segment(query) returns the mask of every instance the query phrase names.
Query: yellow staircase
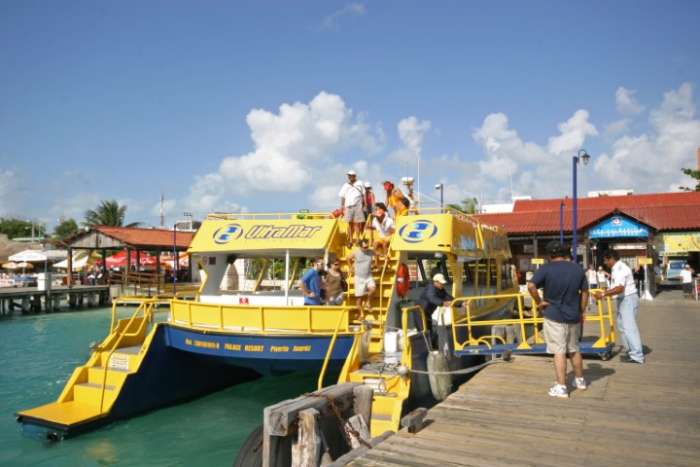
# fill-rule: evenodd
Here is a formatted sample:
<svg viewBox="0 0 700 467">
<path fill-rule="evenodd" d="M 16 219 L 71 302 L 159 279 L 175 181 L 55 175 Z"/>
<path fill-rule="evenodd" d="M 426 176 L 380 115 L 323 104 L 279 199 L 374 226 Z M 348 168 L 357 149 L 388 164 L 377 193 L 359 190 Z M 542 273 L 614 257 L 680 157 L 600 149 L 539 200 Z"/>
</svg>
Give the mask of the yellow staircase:
<svg viewBox="0 0 700 467">
<path fill-rule="evenodd" d="M 93 352 L 86 364 L 75 369 L 65 386 L 57 401 L 17 413 L 18 420 L 27 423 L 37 422 L 43 426 L 48 426 L 64 432 L 95 422 L 109 414 L 129 374 L 137 372 L 153 333 L 149 333 L 149 325 L 152 321 L 153 302 L 145 299 L 129 319 L 119 320 L 114 326 L 117 301 L 113 304 L 113 319 L 110 334 Z"/>
<path fill-rule="evenodd" d="M 410 394 L 410 376 L 406 373 L 402 373 L 399 367 L 410 368 L 411 356 L 409 340 L 404 338 L 404 349 L 397 355 L 387 356 L 384 352 L 384 334 L 386 330 L 385 323 L 394 292 L 397 272 L 400 262 L 400 253 L 389 248 L 388 254 L 373 266 L 372 275 L 377 287 L 370 300 L 370 309 L 361 313 L 369 326 L 369 339 L 364 350 L 360 337 L 357 338 L 340 375 L 339 382 L 352 382 L 371 386 L 374 392 L 371 411 L 370 432 L 372 437 L 378 436 L 387 431 L 398 431 L 404 403 Z M 355 290 L 354 273 L 347 258 L 353 250 L 343 246 L 342 252 L 338 257 L 341 267 L 348 277 L 348 290 L 346 305 L 353 305 L 355 300 Z M 390 358 L 393 364 L 387 364 Z"/>
</svg>

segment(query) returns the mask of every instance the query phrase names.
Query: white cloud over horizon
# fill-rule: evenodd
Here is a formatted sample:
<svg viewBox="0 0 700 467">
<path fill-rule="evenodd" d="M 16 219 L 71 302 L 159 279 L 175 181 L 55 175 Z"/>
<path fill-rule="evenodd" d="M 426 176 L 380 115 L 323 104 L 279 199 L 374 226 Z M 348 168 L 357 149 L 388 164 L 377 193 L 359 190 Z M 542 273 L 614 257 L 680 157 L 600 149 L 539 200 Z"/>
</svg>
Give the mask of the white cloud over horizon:
<svg viewBox="0 0 700 467">
<path fill-rule="evenodd" d="M 347 4 L 340 9 L 335 11 L 322 19 L 321 24 L 321 30 L 330 30 L 338 28 L 340 20 L 345 17 L 354 17 L 366 15 L 367 9 L 363 3 L 357 2 L 353 2 Z"/>
<path fill-rule="evenodd" d="M 650 132 L 634 135 L 625 135 L 615 141 L 609 151 L 601 155 L 596 161 L 594 166 L 597 174 L 609 183 L 614 183 L 618 186 L 632 186 L 637 190 L 646 192 L 657 191 L 677 190 L 680 185 L 687 184 L 688 179 L 680 172 L 683 167 L 695 167 L 695 155 L 700 143 L 700 122 L 695 114 L 696 109 L 693 99 L 693 86 L 686 81 L 678 89 L 666 92 L 660 105 L 649 112 Z"/>
<path fill-rule="evenodd" d="M 488 113 L 472 131 L 465 128 L 464 146 L 446 154 L 431 154 L 431 145 L 440 138 L 429 119 L 412 115 L 397 120 L 388 145 L 380 124 L 353 110 L 340 95 L 322 91 L 307 102 L 282 103 L 276 110 L 250 109 L 246 118 L 252 143 L 248 152 L 222 158 L 216 171 L 194 176 L 187 191 L 166 201 L 166 216 L 171 217 L 180 211 L 193 211 L 198 218 L 210 212 L 237 212 L 251 209 L 276 210 L 275 200 L 326 210 L 338 207 L 338 192 L 349 168 L 354 168 L 362 180 L 372 182 L 378 199 L 384 199 L 380 183 L 385 179 L 397 180 L 402 175 L 416 175 L 416 160 L 420 156 L 423 200 L 440 198 L 432 184 L 444 183 L 445 202 L 458 202 L 463 198 L 476 197 L 482 202 L 508 201 L 511 194 L 538 197 L 556 197 L 570 194 L 571 158 L 581 147 L 599 146 L 591 165 L 579 173 L 588 180 L 587 189 L 633 188 L 637 193 L 675 190 L 680 185 L 689 186 L 690 180 L 681 173 L 681 167 L 696 167 L 695 153 L 700 145 L 700 126 L 692 83 L 683 83 L 677 88 L 665 92 L 658 103 L 649 105 L 647 109 L 636 101 L 634 92 L 620 86 L 613 102 L 623 116 L 616 128 L 605 127 L 603 138 L 587 109 L 576 109 L 537 141 L 530 140 L 513 126 L 508 115 L 502 112 Z M 89 190 L 69 192 L 55 199 L 46 212 L 54 219 L 63 216 L 81 219 L 86 209 L 94 208 L 101 199 L 112 199 L 93 187 Z M 0 168 L 0 215 L 13 213 L 11 207 L 22 205 L 21 174 Z M 160 206 L 152 201 L 128 199 L 129 220 L 156 220 Z"/>
</svg>

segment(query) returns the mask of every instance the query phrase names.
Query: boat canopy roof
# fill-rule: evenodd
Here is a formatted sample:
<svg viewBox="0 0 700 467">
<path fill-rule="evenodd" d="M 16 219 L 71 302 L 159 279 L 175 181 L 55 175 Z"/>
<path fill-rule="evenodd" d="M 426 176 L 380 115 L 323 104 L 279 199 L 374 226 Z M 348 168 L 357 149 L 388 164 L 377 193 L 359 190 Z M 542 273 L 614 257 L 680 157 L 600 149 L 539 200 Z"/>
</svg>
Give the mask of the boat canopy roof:
<svg viewBox="0 0 700 467">
<path fill-rule="evenodd" d="M 213 214 L 208 216 L 197 232 L 188 250 L 190 254 L 217 253 L 228 253 L 248 257 L 261 256 L 272 257 L 285 254 L 288 249 L 291 256 L 310 256 L 321 252 L 327 248 L 337 228 L 338 220 L 329 218 L 327 214 L 298 213 L 287 214 Z"/>
<path fill-rule="evenodd" d="M 401 216 L 397 221 L 396 231 L 392 240 L 392 247 L 399 251 L 418 252 L 440 252 L 469 257 L 500 256 L 511 257 L 506 234 L 499 227 L 481 224 L 471 216 L 452 212 L 430 213 Z"/>
</svg>

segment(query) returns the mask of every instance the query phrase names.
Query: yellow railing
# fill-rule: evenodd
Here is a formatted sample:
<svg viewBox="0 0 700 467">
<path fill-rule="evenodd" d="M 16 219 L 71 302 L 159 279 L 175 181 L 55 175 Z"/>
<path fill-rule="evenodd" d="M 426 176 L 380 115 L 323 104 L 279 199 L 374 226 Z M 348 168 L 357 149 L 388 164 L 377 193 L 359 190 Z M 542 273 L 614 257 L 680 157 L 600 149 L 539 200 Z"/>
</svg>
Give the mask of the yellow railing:
<svg viewBox="0 0 700 467">
<path fill-rule="evenodd" d="M 351 332 L 350 326 L 361 322 L 362 314 L 355 306 L 269 306 L 209 304 L 193 301 L 171 300 L 171 318 L 174 324 L 182 324 L 189 327 L 230 332 L 250 332 L 258 334 L 301 333 L 312 335 L 332 335 L 336 328 L 339 333 Z"/>
<path fill-rule="evenodd" d="M 525 316 L 524 307 L 524 301 L 525 295 L 521 293 L 507 293 L 465 297 L 459 297 L 452 301 L 452 334 L 455 350 L 462 350 L 468 346 L 486 345 L 490 349 L 494 341 L 506 342 L 502 336 L 491 333 L 475 337 L 473 332 L 475 328 L 498 326 L 513 325 L 518 326 L 519 340 L 518 350 L 532 350 L 531 344 L 527 340 L 531 338 L 533 344 L 544 344 L 539 328 L 545 319 L 538 314 L 537 307 L 532 307 L 532 316 Z M 606 300 L 607 309 L 604 313 L 602 300 L 596 300 L 596 314 L 584 314 L 585 320 L 589 322 L 598 322 L 600 335 L 597 341 L 593 344 L 593 348 L 604 348 L 615 341 L 614 323 L 612 313 L 612 301 L 608 296 Z M 473 313 L 472 306 L 475 301 L 502 300 L 509 300 L 514 298 L 516 305 L 517 317 L 491 320 L 477 320 Z M 466 339 L 460 342 L 457 333 L 457 329 L 462 327 L 467 329 Z M 454 311 L 464 305 L 465 316 L 458 319 Z M 528 336 L 528 327 L 532 328 L 532 335 Z"/>
<path fill-rule="evenodd" d="M 298 212 L 280 212 L 258 213 L 211 213 L 207 216 L 207 220 L 272 220 L 295 219 L 329 219 L 329 212 L 308 212 L 300 211 Z"/>
<path fill-rule="evenodd" d="M 320 390 L 323 388 L 324 379 L 328 364 L 331 357 L 340 327 L 341 323 L 347 312 L 347 310 L 343 310 L 339 318 L 337 323 L 327 350 L 317 382 L 317 389 Z M 362 329 L 358 332 L 354 332 L 355 337 L 363 333 Z M 349 358 L 350 354 L 346 357 Z"/>
<path fill-rule="evenodd" d="M 130 318 L 111 345 L 103 367 L 103 378 L 101 390 L 99 410 L 102 412 L 105 392 L 106 388 L 107 375 L 111 358 L 125 337 L 135 337 L 140 335 L 143 331 L 144 327 L 152 321 L 152 312 L 154 304 L 157 300 L 143 300 L 131 316 Z M 128 332 L 134 321 L 141 312 L 143 312 L 143 318 L 135 332 L 130 333 Z M 111 333 L 114 332 L 114 326 L 116 305 L 113 305 L 112 314 L 112 322 L 110 328 Z M 99 351 L 102 352 L 107 349 L 100 348 Z M 115 304 L 119 302 L 115 300 Z"/>
</svg>

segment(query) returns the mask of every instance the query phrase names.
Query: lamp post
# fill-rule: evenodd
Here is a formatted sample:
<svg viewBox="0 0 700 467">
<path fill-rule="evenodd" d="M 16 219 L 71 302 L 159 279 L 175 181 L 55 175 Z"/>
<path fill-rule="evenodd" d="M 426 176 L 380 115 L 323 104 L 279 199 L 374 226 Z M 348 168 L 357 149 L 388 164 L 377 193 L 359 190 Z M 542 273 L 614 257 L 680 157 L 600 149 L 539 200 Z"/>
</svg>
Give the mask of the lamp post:
<svg viewBox="0 0 700 467">
<path fill-rule="evenodd" d="M 580 149 L 575 157 L 573 155 L 572 161 L 573 183 L 573 210 L 572 223 L 572 258 L 575 263 L 577 260 L 577 166 L 580 160 L 586 166 L 591 157 L 584 149 Z"/>
<path fill-rule="evenodd" d="M 440 191 L 440 208 L 441 212 L 443 211 L 444 199 L 444 183 L 440 183 L 435 185 L 435 189 Z"/>
<path fill-rule="evenodd" d="M 564 201 L 561 201 L 560 206 L 559 220 L 560 222 L 560 244 L 563 245 L 564 243 Z"/>
</svg>

